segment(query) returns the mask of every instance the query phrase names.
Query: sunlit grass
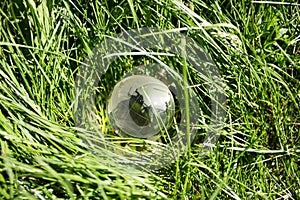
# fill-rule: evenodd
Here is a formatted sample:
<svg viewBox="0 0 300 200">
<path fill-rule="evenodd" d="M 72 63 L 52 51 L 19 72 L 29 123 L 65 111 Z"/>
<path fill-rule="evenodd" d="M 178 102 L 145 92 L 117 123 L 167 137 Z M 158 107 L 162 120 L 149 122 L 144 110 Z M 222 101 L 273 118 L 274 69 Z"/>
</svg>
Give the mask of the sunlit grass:
<svg viewBox="0 0 300 200">
<path fill-rule="evenodd" d="M 167 198 L 178 199 L 297 199 L 300 195 L 300 156 L 300 114 L 299 110 L 300 92 L 300 44 L 300 8 L 295 2 L 259 1 L 179 1 L 175 0 L 135 1 L 96 1 L 92 2 L 64 0 L 60 2 L 48 1 L 28 1 L 6 2 L 0 3 L 0 141 L 1 145 L 0 166 L 0 196 L 4 199 L 53 199 L 57 198 L 76 199 L 163 199 Z M 199 132 L 188 151 L 172 164 L 156 172 L 134 169 L 126 165 L 121 165 L 113 159 L 117 155 L 102 146 L 91 151 L 91 146 L 83 139 L 95 136 L 87 130 L 75 128 L 73 111 L 75 78 L 86 57 L 91 54 L 93 48 L 107 38 L 128 29 L 140 28 L 145 26 L 171 30 L 178 29 L 201 44 L 210 54 L 217 66 L 226 85 L 223 89 L 227 98 L 226 107 L 227 113 L 225 126 L 220 131 L 220 138 L 212 148 L 211 153 L 203 157 L 202 144 L 207 124 L 203 123 L 210 117 L 202 116 L 205 120 L 199 126 Z M 124 71 L 148 62 L 147 58 L 136 59 L 129 55 L 116 61 L 97 91 L 100 95 L 98 119 L 102 131 L 110 137 L 112 148 L 118 147 L 122 150 L 122 142 L 130 143 L 130 139 L 119 138 L 110 128 L 105 109 L 107 99 L 116 81 L 122 76 Z M 198 88 L 198 101 L 204 103 L 207 99 L 201 96 L 201 78 L 191 69 L 185 76 L 194 88 Z M 178 71 L 182 70 L 176 59 L 164 60 Z M 97 154 L 97 150 L 107 155 L 111 155 L 112 159 L 104 160 L 105 156 Z M 99 137 L 94 139 L 95 144 L 104 143 Z M 159 147 L 155 141 L 147 141 L 148 144 Z M 210 110 L 203 106 L 204 114 Z M 139 141 L 133 139 L 132 143 Z"/>
</svg>

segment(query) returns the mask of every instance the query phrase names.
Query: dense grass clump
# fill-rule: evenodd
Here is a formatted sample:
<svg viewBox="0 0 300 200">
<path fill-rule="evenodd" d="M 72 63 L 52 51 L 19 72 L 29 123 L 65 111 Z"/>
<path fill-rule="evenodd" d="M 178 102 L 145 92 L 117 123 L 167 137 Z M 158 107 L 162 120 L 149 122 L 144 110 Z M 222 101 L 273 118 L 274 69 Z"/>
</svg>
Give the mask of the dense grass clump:
<svg viewBox="0 0 300 200">
<path fill-rule="evenodd" d="M 300 93 L 300 5 L 292 2 L 229 0 L 225 1 L 173 0 L 135 1 L 129 0 L 85 1 L 81 0 L 43 1 L 23 0 L 25 1 L 4 1 L 0 3 L 0 169 L 0 195 L 2 199 L 144 199 L 298 199 L 300 195 L 300 113 L 299 109 Z M 75 78 L 86 57 L 91 54 L 93 49 L 106 38 L 130 29 L 142 28 L 151 27 L 170 30 L 181 29 L 183 33 L 194 39 L 206 49 L 216 64 L 226 86 L 224 90 L 227 99 L 225 107 L 227 113 L 224 127 L 220 131 L 221 136 L 208 155 L 202 157 L 203 130 L 199 131 L 191 147 L 173 163 L 158 171 L 151 171 L 135 169 L 119 164 L 112 159 L 104 160 L 102 156 L 94 153 L 81 136 L 89 136 L 89 130 L 76 128 L 73 111 Z M 106 102 L 113 87 L 123 74 L 136 66 L 150 62 L 147 57 L 126 55 L 115 61 L 95 91 L 99 98 L 96 106 L 99 125 L 104 134 L 117 144 L 125 140 L 113 133 L 109 124 L 106 111 Z M 182 68 L 182 60 L 175 58 L 162 58 L 157 56 L 179 72 Z M 186 75 L 191 85 L 197 87 L 197 72 L 191 68 Z M 201 96 L 200 89 L 197 93 L 199 102 L 210 101 Z M 102 148 L 107 155 L 112 153 Z"/>
</svg>

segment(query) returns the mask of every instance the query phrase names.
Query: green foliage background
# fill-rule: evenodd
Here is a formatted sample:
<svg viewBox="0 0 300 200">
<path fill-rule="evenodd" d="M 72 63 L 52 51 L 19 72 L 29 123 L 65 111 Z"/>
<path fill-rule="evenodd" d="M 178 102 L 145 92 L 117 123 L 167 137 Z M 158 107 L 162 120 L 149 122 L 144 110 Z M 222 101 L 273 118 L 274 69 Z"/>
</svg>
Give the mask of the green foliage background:
<svg viewBox="0 0 300 200">
<path fill-rule="evenodd" d="M 158 0 L 150 1 L 140 0 L 74 1 L 70 0 L 54 1 L 15 0 L 0 2 L 0 149 L 0 196 L 4 199 L 165 199 L 279 199 L 287 198 L 294 199 L 300 198 L 300 155 L 300 114 L 299 110 L 300 90 L 299 80 L 300 76 L 300 11 L 299 4 L 284 4 L 277 1 L 261 3 L 242 0 L 207 1 L 195 0 Z M 147 171 L 129 170 L 112 162 L 107 163 L 91 153 L 88 146 L 79 137 L 86 130 L 75 130 L 72 109 L 72 99 L 75 77 L 81 64 L 94 47 L 102 41 L 105 35 L 113 35 L 121 32 L 122 28 L 131 29 L 145 26 L 172 29 L 188 27 L 192 30 L 186 32 L 207 49 L 217 65 L 227 86 L 226 90 L 228 115 L 226 119 L 226 126 L 219 141 L 208 156 L 204 158 L 199 156 L 200 143 L 194 143 L 188 154 L 183 156 L 170 166 L 156 173 Z M 105 131 L 109 129 L 105 112 L 100 106 L 100 121 Z M 133 63 L 129 63 L 127 67 L 132 67 Z M 122 74 L 121 68 L 116 73 Z"/>
</svg>

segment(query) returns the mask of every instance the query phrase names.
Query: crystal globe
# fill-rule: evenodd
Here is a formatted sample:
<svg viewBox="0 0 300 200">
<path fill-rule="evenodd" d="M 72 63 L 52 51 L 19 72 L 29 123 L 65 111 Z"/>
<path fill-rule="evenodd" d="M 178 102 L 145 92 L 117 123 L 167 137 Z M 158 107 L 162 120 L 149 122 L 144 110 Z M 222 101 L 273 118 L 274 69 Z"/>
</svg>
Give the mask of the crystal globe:
<svg viewBox="0 0 300 200">
<path fill-rule="evenodd" d="M 143 75 L 134 75 L 127 77 L 117 83 L 112 92 L 108 102 L 107 111 L 110 123 L 113 129 L 118 130 L 121 136 L 128 136 L 140 138 L 149 138 L 157 135 L 169 127 L 174 116 L 175 110 L 175 105 L 172 93 L 164 83 L 154 77 Z"/>
</svg>

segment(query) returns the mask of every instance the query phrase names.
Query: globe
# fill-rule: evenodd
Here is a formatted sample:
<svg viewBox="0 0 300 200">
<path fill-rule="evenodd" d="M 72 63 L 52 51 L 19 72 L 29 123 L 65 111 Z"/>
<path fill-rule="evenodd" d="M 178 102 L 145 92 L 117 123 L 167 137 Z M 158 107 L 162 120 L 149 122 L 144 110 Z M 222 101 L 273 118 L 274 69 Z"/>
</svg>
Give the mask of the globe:
<svg viewBox="0 0 300 200">
<path fill-rule="evenodd" d="M 153 77 L 145 75 L 133 75 L 123 79 L 116 84 L 110 96 L 107 107 L 107 111 L 111 127 L 117 131 L 119 135 L 140 138 L 148 138 L 159 135 L 162 131 L 166 131 L 170 126 L 175 113 L 175 105 L 173 96 L 168 87 L 161 81 Z"/>
</svg>

